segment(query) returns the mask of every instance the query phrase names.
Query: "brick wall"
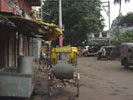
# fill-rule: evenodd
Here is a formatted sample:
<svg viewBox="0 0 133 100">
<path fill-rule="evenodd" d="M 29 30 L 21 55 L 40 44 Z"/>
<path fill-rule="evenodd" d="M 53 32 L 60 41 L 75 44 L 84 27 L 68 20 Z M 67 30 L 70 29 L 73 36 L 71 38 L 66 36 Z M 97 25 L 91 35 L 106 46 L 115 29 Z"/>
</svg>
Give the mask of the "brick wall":
<svg viewBox="0 0 133 100">
<path fill-rule="evenodd" d="M 0 3 L 0 12 L 1 10 L 1 2 Z M 0 0 L 0 1 L 1 1 L 1 0 Z"/>
<path fill-rule="evenodd" d="M 31 5 L 29 1 L 30 0 L 18 0 L 18 3 L 21 10 L 23 10 L 28 14 L 30 14 L 31 10 Z M 11 8 L 8 4 L 8 1 L 11 1 L 9 0 L 0 0 L 0 11 L 3 12 L 13 12 L 15 15 L 16 10 L 15 12 L 15 9 Z M 13 0 L 14 4 L 16 1 L 17 0 Z"/>
<path fill-rule="evenodd" d="M 8 2 L 7 4 L 8 0 L 0 0 L 0 11 L 5 12 L 11 12 L 15 13 L 15 10 L 13 8 L 9 7 Z M 14 0 L 14 1 L 15 1 L 16 0 Z"/>
<path fill-rule="evenodd" d="M 20 9 L 25 11 L 26 13 L 30 14 L 31 8 L 31 6 L 29 0 L 18 0 Z"/>
</svg>

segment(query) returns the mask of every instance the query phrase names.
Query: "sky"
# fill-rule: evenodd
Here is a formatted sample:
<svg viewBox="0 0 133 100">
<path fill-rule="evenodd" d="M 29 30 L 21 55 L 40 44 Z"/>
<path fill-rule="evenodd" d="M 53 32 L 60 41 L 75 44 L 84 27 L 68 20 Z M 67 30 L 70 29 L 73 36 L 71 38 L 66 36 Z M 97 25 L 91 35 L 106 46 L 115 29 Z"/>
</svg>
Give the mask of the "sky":
<svg viewBox="0 0 133 100">
<path fill-rule="evenodd" d="M 114 0 L 109 0 L 110 2 L 110 18 L 111 24 L 113 20 L 118 16 L 119 12 L 119 4 L 114 4 Z M 125 15 L 129 12 L 133 12 L 133 0 L 129 0 L 131 1 L 128 3 L 123 2 L 126 0 L 122 0 L 122 10 L 121 8 L 122 15 Z M 105 26 L 104 30 L 108 30 L 109 28 L 108 16 L 106 14 L 104 10 L 102 10 L 101 13 L 103 16 L 105 21 L 104 22 L 106 26 Z M 106 0 L 100 0 L 103 2 L 108 1 Z"/>
</svg>

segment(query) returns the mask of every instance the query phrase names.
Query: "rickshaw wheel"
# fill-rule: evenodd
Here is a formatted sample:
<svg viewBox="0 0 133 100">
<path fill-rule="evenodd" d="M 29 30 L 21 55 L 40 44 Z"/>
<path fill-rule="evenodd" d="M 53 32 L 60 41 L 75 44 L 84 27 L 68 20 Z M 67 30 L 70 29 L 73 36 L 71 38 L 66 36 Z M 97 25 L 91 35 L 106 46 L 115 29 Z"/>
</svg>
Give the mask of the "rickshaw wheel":
<svg viewBox="0 0 133 100">
<path fill-rule="evenodd" d="M 48 96 L 52 96 L 52 91 L 51 80 L 50 76 L 48 76 Z"/>
<path fill-rule="evenodd" d="M 79 97 L 79 84 L 78 73 L 77 74 L 76 82 L 77 86 L 77 95 L 75 96 Z"/>
<path fill-rule="evenodd" d="M 51 96 L 52 94 L 52 88 L 48 82 L 48 96 Z"/>
<path fill-rule="evenodd" d="M 77 78 L 77 95 L 75 96 L 79 97 L 79 80 Z"/>
</svg>

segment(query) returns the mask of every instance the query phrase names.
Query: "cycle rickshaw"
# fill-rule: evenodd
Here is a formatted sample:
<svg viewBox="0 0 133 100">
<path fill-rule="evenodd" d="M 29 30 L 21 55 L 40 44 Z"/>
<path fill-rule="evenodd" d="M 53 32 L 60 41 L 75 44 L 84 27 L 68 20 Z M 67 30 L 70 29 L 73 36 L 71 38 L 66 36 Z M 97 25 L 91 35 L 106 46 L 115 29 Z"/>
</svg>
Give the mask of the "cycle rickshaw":
<svg viewBox="0 0 133 100">
<path fill-rule="evenodd" d="M 78 73 L 76 67 L 77 69 L 77 57 L 78 49 L 75 47 L 67 46 L 62 47 L 52 48 L 51 55 L 52 70 L 49 72 L 48 77 L 48 93 L 50 97 L 52 94 L 52 89 L 55 87 L 76 87 L 77 93 L 76 95 L 78 98 L 79 94 L 79 86 L 80 74 Z"/>
</svg>

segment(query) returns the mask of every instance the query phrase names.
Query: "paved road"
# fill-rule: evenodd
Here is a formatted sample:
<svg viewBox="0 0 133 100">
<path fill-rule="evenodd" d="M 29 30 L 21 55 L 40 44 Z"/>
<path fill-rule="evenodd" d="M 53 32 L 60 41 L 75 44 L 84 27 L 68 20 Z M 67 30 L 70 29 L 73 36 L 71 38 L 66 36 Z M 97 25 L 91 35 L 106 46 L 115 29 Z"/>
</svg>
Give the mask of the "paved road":
<svg viewBox="0 0 133 100">
<path fill-rule="evenodd" d="M 78 67 L 78 71 L 79 71 L 81 76 L 80 85 L 80 95 L 78 98 L 75 96 L 76 92 L 75 88 L 60 89 L 56 89 L 55 92 L 52 97 L 43 96 L 43 100 L 133 100 L 133 69 L 127 70 L 122 68 L 119 61 L 104 60 L 96 61 L 98 60 L 94 57 L 80 57 L 78 63 L 79 63 Z"/>
</svg>

